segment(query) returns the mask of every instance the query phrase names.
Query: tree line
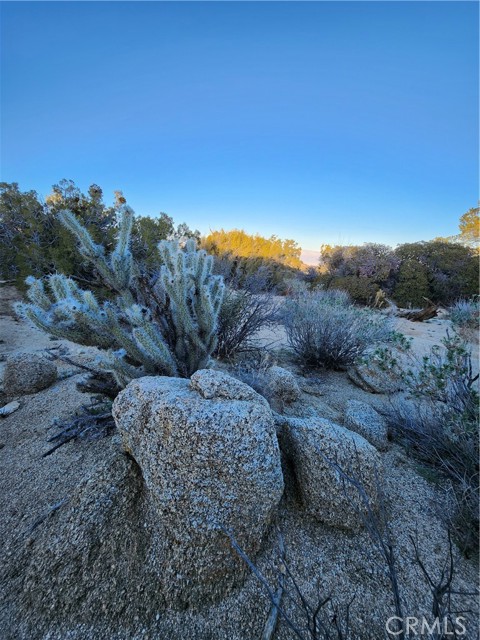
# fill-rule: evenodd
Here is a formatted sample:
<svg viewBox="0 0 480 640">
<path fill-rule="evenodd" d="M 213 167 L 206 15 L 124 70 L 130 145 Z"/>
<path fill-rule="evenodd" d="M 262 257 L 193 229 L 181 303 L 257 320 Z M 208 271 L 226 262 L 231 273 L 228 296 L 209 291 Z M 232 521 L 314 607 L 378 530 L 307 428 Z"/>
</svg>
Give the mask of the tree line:
<svg viewBox="0 0 480 640">
<path fill-rule="evenodd" d="M 294 240 L 248 234 L 240 229 L 212 231 L 204 237 L 183 223 L 175 226 L 173 219 L 164 212 L 155 217 L 136 216 L 132 232 L 132 252 L 136 262 L 148 272 L 156 255 L 155 246 L 162 240 L 174 237 L 193 238 L 215 258 L 215 271 L 237 287 L 254 274 L 261 274 L 265 288 L 274 288 L 280 293 L 286 291 L 292 278 L 302 278 L 312 285 L 321 285 L 327 289 L 342 289 L 348 292 L 354 301 L 361 304 L 373 304 L 379 293 L 389 297 L 400 306 L 422 306 L 427 298 L 435 302 L 447 304 L 455 300 L 478 294 L 478 242 L 480 233 L 479 208 L 473 208 L 461 217 L 457 236 L 429 241 L 402 244 L 394 249 L 385 245 L 370 243 L 359 246 L 322 246 L 319 267 L 306 269 L 300 258 L 301 248 Z M 95 280 L 94 270 L 81 255 L 75 242 L 58 220 L 58 212 L 63 209 L 70 209 L 88 230 L 95 242 L 103 244 L 107 249 L 112 246 L 118 226 L 118 212 L 125 199 L 121 191 L 116 191 L 112 204 L 105 204 L 101 187 L 94 184 L 84 193 L 70 180 L 62 180 L 53 186 L 51 194 L 43 199 L 34 191 L 21 191 L 17 183 L 0 183 L 0 279 L 14 281 L 23 288 L 25 278 L 30 275 L 38 277 L 55 272 L 67 273 L 78 280 L 91 282 Z"/>
<path fill-rule="evenodd" d="M 473 247 L 444 239 L 403 244 L 393 249 L 385 245 L 370 243 L 359 246 L 323 246 L 321 256 L 321 263 L 313 278 L 315 282 L 329 288 L 346 290 L 356 302 L 363 304 L 373 304 L 379 293 L 390 298 L 402 307 L 412 307 L 424 306 L 427 299 L 437 303 L 449 304 L 458 299 L 471 297 L 478 294 L 478 255 Z"/>
</svg>

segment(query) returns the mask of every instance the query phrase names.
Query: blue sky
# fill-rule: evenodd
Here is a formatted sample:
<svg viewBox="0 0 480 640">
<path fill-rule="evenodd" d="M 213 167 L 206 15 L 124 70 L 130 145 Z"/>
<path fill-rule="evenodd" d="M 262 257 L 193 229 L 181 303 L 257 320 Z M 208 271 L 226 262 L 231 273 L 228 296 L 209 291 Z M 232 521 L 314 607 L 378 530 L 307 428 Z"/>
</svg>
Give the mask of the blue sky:
<svg viewBox="0 0 480 640">
<path fill-rule="evenodd" d="M 465 2 L 2 2 L 1 179 L 47 195 L 52 184 L 64 177 L 73 179 L 84 190 L 94 181 L 103 188 L 107 202 L 113 200 L 112 190 L 121 188 L 136 213 L 152 215 L 162 210 L 202 231 L 224 227 L 294 238 L 306 249 L 318 249 L 322 243 L 403 242 L 456 234 L 459 217 L 478 201 L 478 3 Z"/>
</svg>

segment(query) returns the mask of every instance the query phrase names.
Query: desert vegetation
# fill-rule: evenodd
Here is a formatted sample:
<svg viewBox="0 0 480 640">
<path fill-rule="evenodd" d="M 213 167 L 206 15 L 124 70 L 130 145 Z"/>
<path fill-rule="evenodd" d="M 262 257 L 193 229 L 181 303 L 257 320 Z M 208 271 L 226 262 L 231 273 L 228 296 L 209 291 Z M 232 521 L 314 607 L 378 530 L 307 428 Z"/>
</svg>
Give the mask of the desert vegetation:
<svg viewBox="0 0 480 640">
<path fill-rule="evenodd" d="M 64 179 L 53 185 L 51 193 L 44 198 L 34 191 L 22 192 L 17 183 L 0 183 L 0 239 L 3 249 L 0 258 L 0 275 L 2 279 L 14 281 L 23 290 L 27 276 L 41 277 L 55 272 L 64 273 L 75 279 L 91 284 L 94 275 L 92 263 L 81 254 L 76 238 L 62 223 L 58 215 L 61 210 L 70 210 L 92 237 L 92 241 L 110 247 L 113 243 L 118 227 L 118 211 L 127 202 L 121 191 L 115 192 L 113 204 L 108 206 L 104 203 L 102 189 L 93 183 L 85 195 L 71 180 Z M 146 269 L 157 264 L 156 247 L 159 242 L 168 238 L 199 238 L 199 232 L 190 230 L 186 224 L 174 225 L 172 218 L 161 212 L 158 217 L 135 216 L 130 233 L 130 249 L 134 259 L 143 263 Z"/>
<path fill-rule="evenodd" d="M 456 301 L 450 308 L 450 319 L 455 326 L 460 329 L 467 329 L 478 330 L 480 326 L 480 302 L 479 302 L 478 296 L 472 299 L 461 299 Z"/>
<path fill-rule="evenodd" d="M 302 265 L 300 258 L 301 248 L 296 242 L 290 239 L 282 240 L 275 236 L 265 238 L 259 235 L 250 235 L 241 230 L 224 231 L 220 230 L 211 233 L 203 239 L 202 246 L 211 254 L 215 256 L 220 264 L 225 263 L 234 269 L 237 281 L 242 282 L 252 276 L 256 277 L 260 270 L 265 280 L 265 287 L 270 289 L 274 287 L 281 291 L 285 289 L 285 281 L 301 269 Z"/>
<path fill-rule="evenodd" d="M 243 282 L 243 286 L 239 286 L 238 281 L 229 280 L 226 285 L 224 296 L 218 319 L 216 356 L 225 359 L 230 359 L 238 354 L 258 350 L 261 343 L 258 342 L 258 335 L 265 328 L 273 327 L 278 323 L 279 315 L 278 304 L 272 291 L 265 290 L 265 278 L 259 273 L 248 276 Z"/>
<path fill-rule="evenodd" d="M 470 348 L 460 335 L 447 333 L 441 344 L 433 347 L 430 352 L 421 359 L 410 358 L 410 365 L 403 370 L 396 359 L 389 359 L 389 366 L 404 383 L 408 392 L 407 398 L 393 402 L 390 418 L 393 433 L 421 463 L 438 472 L 447 480 L 447 489 L 455 505 L 448 524 L 463 552 L 468 555 L 477 553 L 479 542 L 479 500 L 480 496 L 478 431 L 479 413 L 478 373 L 474 372 Z"/>
<path fill-rule="evenodd" d="M 98 302 L 93 292 L 81 290 L 75 281 L 67 276 L 55 274 L 49 276 L 47 285 L 42 279 L 27 278 L 29 304 L 19 304 L 16 310 L 46 332 L 83 344 L 97 346 L 106 352 L 105 356 L 98 359 L 99 366 L 113 375 L 119 387 L 123 387 L 131 380 L 149 373 L 188 377 L 197 370 L 207 365 L 209 357 L 216 347 L 217 319 L 223 299 L 223 282 L 221 277 L 212 275 L 213 258 L 202 251 L 197 251 L 195 241 L 188 239 L 183 251 L 177 241 L 161 241 L 158 246 L 162 266 L 151 276 L 143 276 L 134 261 L 130 249 L 130 237 L 133 224 L 133 210 L 122 204 L 115 249 L 106 257 L 104 246 L 94 243 L 88 231 L 69 210 L 61 210 L 58 215 L 62 223 L 77 239 L 80 253 L 84 259 L 92 262 L 105 288 L 118 295 L 114 301 Z"/>
<path fill-rule="evenodd" d="M 480 569 L 480 203 L 478 197 L 478 3 L 472 2 L 3 2 L 1 7 L 0 348 L 0 640 L 479 640 Z"/>
<path fill-rule="evenodd" d="M 36 403 L 48 402 L 49 427 L 31 434 L 29 457 L 50 462 L 41 472 L 49 502 L 38 497 L 35 463 L 29 493 L 22 488 L 16 498 L 29 513 L 29 552 L 25 551 L 24 534 L 6 536 L 9 560 L 2 576 L 12 595 L 5 604 L 11 618 L 32 638 L 81 628 L 81 638 L 108 637 L 122 625 L 124 638 L 137 638 L 139 625 L 172 638 L 235 637 L 342 639 L 410 636 L 404 622 L 410 615 L 423 616 L 434 629 L 433 638 L 465 637 L 459 620 L 472 629 L 479 526 L 478 369 L 471 352 L 478 349 L 478 303 L 474 289 L 475 249 L 454 239 L 401 245 L 394 250 L 382 245 L 325 248 L 318 268 L 308 270 L 299 263 L 299 248 L 293 241 L 220 231 L 204 238 L 162 213 L 157 219 L 136 216 L 119 191 L 111 208 L 104 205 L 100 188 L 93 185 L 85 196 L 70 182 L 63 180 L 43 202 L 34 192 L 21 192 L 17 184 L 2 184 L 0 225 L 7 250 L 1 263 L 4 291 L 14 289 L 17 301 L 1 319 L 13 337 L 4 346 L 2 427 L 7 426 L 2 455 L 17 445 L 19 421 L 36 426 Z M 60 386 L 71 401 L 60 418 L 49 395 Z M 430 313 L 411 320 L 398 308 L 428 305 Z M 6 481 L 19 472 L 13 448 L 6 463 Z M 34 338 L 37 354 L 15 338 L 19 329 Z M 82 450 L 89 459 L 84 470 L 74 460 Z M 57 483 L 55 464 L 69 469 Z M 109 605 L 98 610 L 97 599 Z"/>
<path fill-rule="evenodd" d="M 214 272 L 247 289 L 252 278 L 262 282 L 263 290 L 275 290 L 282 294 L 287 293 L 292 279 L 305 281 L 308 285 L 346 291 L 356 304 L 374 305 L 379 293 L 390 299 L 400 307 L 423 307 L 427 299 L 446 306 L 471 298 L 478 294 L 478 208 L 473 208 L 460 218 L 458 236 L 400 245 L 393 249 L 385 245 L 370 243 L 360 246 L 323 246 L 318 267 L 304 268 L 300 259 L 301 248 L 292 239 L 266 238 L 239 230 L 212 232 L 203 238 L 184 223 L 176 225 L 171 217 L 162 212 L 158 217 L 136 216 L 131 231 L 130 250 L 137 263 L 142 264 L 144 271 L 154 270 L 158 262 L 156 246 L 160 241 L 170 238 L 193 239 L 215 258 Z M 0 259 L 0 276 L 6 280 L 13 280 L 22 289 L 27 275 L 38 277 L 55 272 L 65 273 L 77 280 L 91 283 L 94 273 L 92 263 L 81 254 L 74 237 L 61 222 L 57 214 L 64 209 L 72 212 L 97 243 L 112 246 L 117 232 L 119 208 L 127 203 L 121 191 L 117 191 L 111 206 L 104 205 L 102 188 L 94 183 L 84 195 L 71 180 L 61 180 L 44 200 L 34 191 L 22 192 L 16 183 L 0 183 L 0 237 L 4 250 Z"/>
<path fill-rule="evenodd" d="M 321 265 L 318 281 L 328 287 L 346 290 L 356 302 L 363 304 L 374 304 L 377 293 L 381 291 L 394 301 L 400 307 L 422 307 L 427 299 L 447 306 L 463 296 L 467 298 L 476 295 L 478 286 L 478 256 L 475 249 L 465 243 L 455 242 L 444 239 L 437 239 L 433 241 L 403 244 L 393 249 L 384 245 L 368 244 L 361 246 L 333 247 L 324 247 L 321 256 Z"/>
<path fill-rule="evenodd" d="M 328 290 L 319 289 L 291 296 L 286 302 L 283 317 L 290 346 L 304 364 L 335 369 L 346 368 L 360 358 L 368 348 L 380 343 L 388 342 L 392 338 L 393 330 L 389 318 L 366 308 L 359 308 L 354 305 L 345 291 L 332 289 Z"/>
</svg>

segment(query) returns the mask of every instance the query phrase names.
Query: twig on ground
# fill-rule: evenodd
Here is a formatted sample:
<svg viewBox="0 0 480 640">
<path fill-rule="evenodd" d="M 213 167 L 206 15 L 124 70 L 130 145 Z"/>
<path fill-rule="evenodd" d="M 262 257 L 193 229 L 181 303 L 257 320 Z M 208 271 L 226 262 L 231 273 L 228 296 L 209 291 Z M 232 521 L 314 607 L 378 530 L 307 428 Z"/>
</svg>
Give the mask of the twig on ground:
<svg viewBox="0 0 480 640">
<path fill-rule="evenodd" d="M 267 620 L 262 635 L 262 640 L 270 640 L 273 638 L 277 624 L 278 618 L 278 613 L 285 586 L 285 573 L 286 569 L 285 560 L 285 549 L 283 537 L 280 531 L 278 531 L 279 549 L 279 571 L 277 591 Z"/>
<path fill-rule="evenodd" d="M 66 443 L 76 439 L 96 439 L 105 437 L 113 432 L 115 425 L 110 409 L 102 413 L 93 413 L 94 409 L 100 407 L 106 407 L 105 402 L 91 407 L 86 406 L 82 407 L 84 413 L 76 418 L 71 422 L 62 426 L 60 431 L 48 440 L 48 442 L 57 442 L 54 446 L 42 455 L 43 458 L 49 456 Z"/>
<path fill-rule="evenodd" d="M 241 547 L 236 540 L 231 532 L 226 529 L 223 525 L 220 525 L 221 530 L 226 534 L 229 539 L 232 546 L 241 558 L 242 558 L 254 575 L 264 587 L 271 602 L 276 608 L 297 638 L 304 640 L 301 630 L 294 623 L 289 616 L 276 600 L 276 595 L 267 580 Z"/>
</svg>

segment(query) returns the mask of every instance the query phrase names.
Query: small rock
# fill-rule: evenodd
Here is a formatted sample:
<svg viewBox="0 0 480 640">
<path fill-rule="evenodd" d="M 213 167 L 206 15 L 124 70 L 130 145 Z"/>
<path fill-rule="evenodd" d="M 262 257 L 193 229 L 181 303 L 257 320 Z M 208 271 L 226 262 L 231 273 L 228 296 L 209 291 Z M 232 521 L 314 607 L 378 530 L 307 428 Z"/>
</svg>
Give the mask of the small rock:
<svg viewBox="0 0 480 640">
<path fill-rule="evenodd" d="M 17 410 L 20 406 L 20 403 L 17 401 L 13 401 L 0 408 L 0 417 L 5 417 L 11 414 Z"/>
<path fill-rule="evenodd" d="M 270 391 L 275 398 L 288 404 L 293 402 L 299 399 L 301 394 L 300 388 L 294 375 L 288 370 L 278 366 L 271 366 L 266 373 L 268 386 Z"/>
<path fill-rule="evenodd" d="M 369 364 L 360 363 L 348 368 L 347 372 L 348 376 L 352 382 L 365 391 L 370 393 L 385 394 L 394 393 L 401 390 L 402 386 L 399 380 L 388 374 L 388 372 L 381 369 L 373 363 Z"/>
<path fill-rule="evenodd" d="M 3 380 L 4 393 L 8 396 L 14 396 L 34 393 L 49 387 L 57 378 L 57 368 L 51 361 L 44 357 L 33 353 L 18 353 L 7 357 Z"/>
<path fill-rule="evenodd" d="M 383 417 L 368 404 L 366 403 L 354 400 L 349 400 L 346 408 L 344 420 L 345 426 L 349 429 L 358 433 L 379 450 L 383 451 L 388 447 L 386 422 Z"/>
</svg>

